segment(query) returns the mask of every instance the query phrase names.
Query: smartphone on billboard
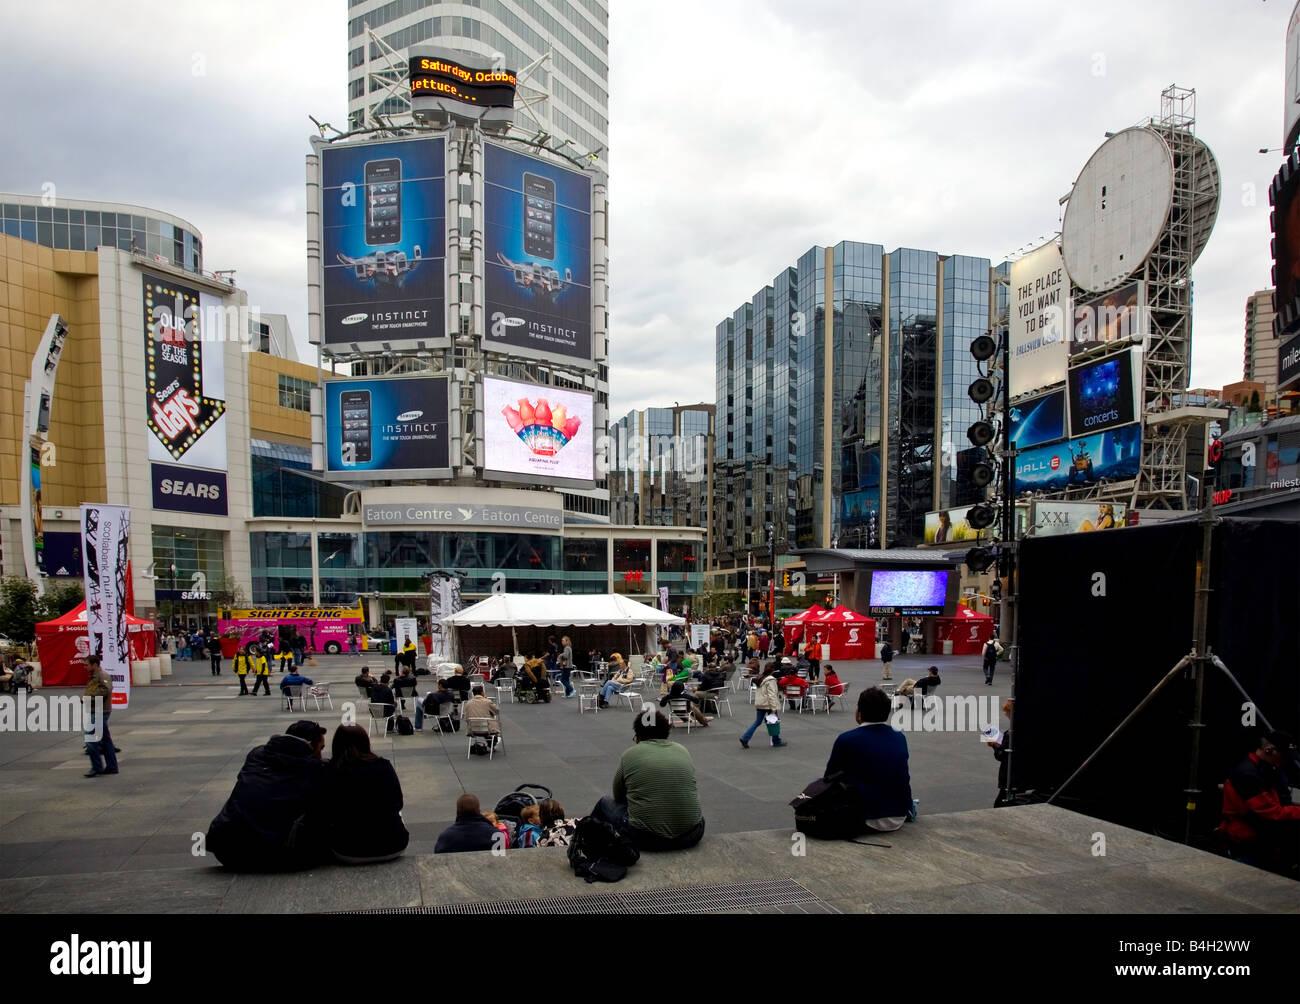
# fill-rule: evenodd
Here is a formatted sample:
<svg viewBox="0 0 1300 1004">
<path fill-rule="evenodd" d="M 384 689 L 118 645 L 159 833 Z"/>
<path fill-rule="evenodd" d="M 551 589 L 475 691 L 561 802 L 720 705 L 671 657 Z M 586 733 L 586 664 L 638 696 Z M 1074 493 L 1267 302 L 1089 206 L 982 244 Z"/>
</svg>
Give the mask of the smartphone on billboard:
<svg viewBox="0 0 1300 1004">
<path fill-rule="evenodd" d="M 344 465 L 369 463 L 372 459 L 371 436 L 371 392 L 366 390 L 343 391 L 340 400 L 342 429 L 341 440 Z"/>
<path fill-rule="evenodd" d="M 399 243 L 401 239 L 401 161 L 395 157 L 381 160 L 369 161 L 365 164 L 366 218 L 366 245 L 386 245 Z"/>
<path fill-rule="evenodd" d="M 553 180 L 527 172 L 523 175 L 525 254 L 530 257 L 545 260 L 553 260 L 555 256 L 555 238 L 554 231 L 556 186 Z"/>
</svg>

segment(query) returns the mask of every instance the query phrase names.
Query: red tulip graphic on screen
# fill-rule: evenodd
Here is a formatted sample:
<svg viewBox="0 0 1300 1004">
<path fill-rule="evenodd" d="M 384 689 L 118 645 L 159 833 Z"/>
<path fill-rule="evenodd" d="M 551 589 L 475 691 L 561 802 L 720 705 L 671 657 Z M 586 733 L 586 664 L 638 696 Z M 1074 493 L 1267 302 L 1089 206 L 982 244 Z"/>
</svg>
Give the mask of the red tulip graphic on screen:
<svg viewBox="0 0 1300 1004">
<path fill-rule="evenodd" d="M 536 456 L 554 456 L 576 437 L 581 424 L 580 418 L 568 416 L 566 406 L 561 404 L 552 405 L 544 398 L 539 398 L 534 406 L 525 398 L 520 398 L 518 409 L 505 406 L 501 412 L 511 429 L 529 449 Z"/>
</svg>

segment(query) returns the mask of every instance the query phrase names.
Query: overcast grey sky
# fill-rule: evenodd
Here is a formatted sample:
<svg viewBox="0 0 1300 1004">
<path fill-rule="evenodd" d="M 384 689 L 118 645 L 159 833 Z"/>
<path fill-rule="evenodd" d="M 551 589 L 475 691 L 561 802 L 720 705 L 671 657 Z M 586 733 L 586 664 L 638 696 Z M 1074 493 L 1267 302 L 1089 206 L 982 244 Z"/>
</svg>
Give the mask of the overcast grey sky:
<svg viewBox="0 0 1300 1004">
<path fill-rule="evenodd" d="M 1195 270 L 1193 385 L 1215 387 L 1241 378 L 1245 299 L 1270 284 L 1268 184 L 1282 157 L 1256 151 L 1281 143 L 1285 30 L 1292 0 L 1153 0 L 1114 2 L 849 2 L 845 0 L 611 0 L 611 142 L 612 416 L 637 407 L 714 399 L 714 326 L 811 246 L 848 239 L 989 257 L 995 264 L 1060 229 L 1059 201 L 1104 135 L 1159 114 L 1160 89 L 1171 83 L 1197 88 L 1198 134 L 1218 156 L 1225 196 L 1215 231 Z M 204 235 L 206 268 L 236 268 L 239 283 L 262 311 L 287 313 L 301 344 L 306 337 L 304 170 L 310 114 L 341 126 L 346 118 L 346 5 L 344 0 L 277 0 L 273 3 L 92 0 L 5 6 L 0 16 L 0 92 L 6 95 L 0 190 L 36 193 L 53 181 L 60 196 L 149 205 L 192 221 Z"/>
</svg>

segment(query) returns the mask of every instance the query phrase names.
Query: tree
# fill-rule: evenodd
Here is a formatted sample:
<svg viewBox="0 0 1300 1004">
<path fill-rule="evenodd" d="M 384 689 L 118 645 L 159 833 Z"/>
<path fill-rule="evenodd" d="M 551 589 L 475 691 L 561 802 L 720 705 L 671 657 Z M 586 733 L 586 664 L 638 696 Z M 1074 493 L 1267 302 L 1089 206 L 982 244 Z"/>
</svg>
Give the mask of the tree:
<svg viewBox="0 0 1300 1004">
<path fill-rule="evenodd" d="M 232 576 L 227 576 L 217 582 L 211 591 L 213 600 L 219 610 L 243 607 L 246 601 L 245 593 Z"/>
<path fill-rule="evenodd" d="M 31 644 L 35 637 L 35 627 L 38 617 L 38 601 L 36 584 L 27 578 L 11 576 L 0 579 L 0 633 L 21 644 Z"/>
<path fill-rule="evenodd" d="M 37 603 L 37 621 L 51 620 L 61 616 L 76 608 L 84 599 L 84 589 L 82 583 L 74 581 L 63 584 L 54 583 L 49 585 L 44 595 Z"/>
<path fill-rule="evenodd" d="M 1260 395 L 1258 390 L 1254 390 L 1251 395 L 1248 408 L 1248 411 L 1252 413 L 1259 413 L 1262 409 Z"/>
</svg>

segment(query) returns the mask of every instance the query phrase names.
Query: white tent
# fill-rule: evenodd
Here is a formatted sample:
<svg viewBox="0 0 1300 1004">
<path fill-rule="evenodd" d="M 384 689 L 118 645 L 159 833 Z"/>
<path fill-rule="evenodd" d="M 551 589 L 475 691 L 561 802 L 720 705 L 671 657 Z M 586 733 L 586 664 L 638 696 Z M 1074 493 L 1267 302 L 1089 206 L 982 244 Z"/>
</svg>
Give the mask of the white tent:
<svg viewBox="0 0 1300 1004">
<path fill-rule="evenodd" d="M 683 618 L 662 612 L 650 606 L 617 594 L 587 595 L 496 594 L 443 619 L 443 623 L 458 630 L 480 628 L 510 628 L 514 649 L 519 652 L 514 630 L 521 627 L 538 628 L 594 628 L 627 627 L 629 647 L 632 651 L 632 629 L 640 627 L 645 630 L 645 648 L 652 648 L 658 627 L 686 624 Z"/>
</svg>

